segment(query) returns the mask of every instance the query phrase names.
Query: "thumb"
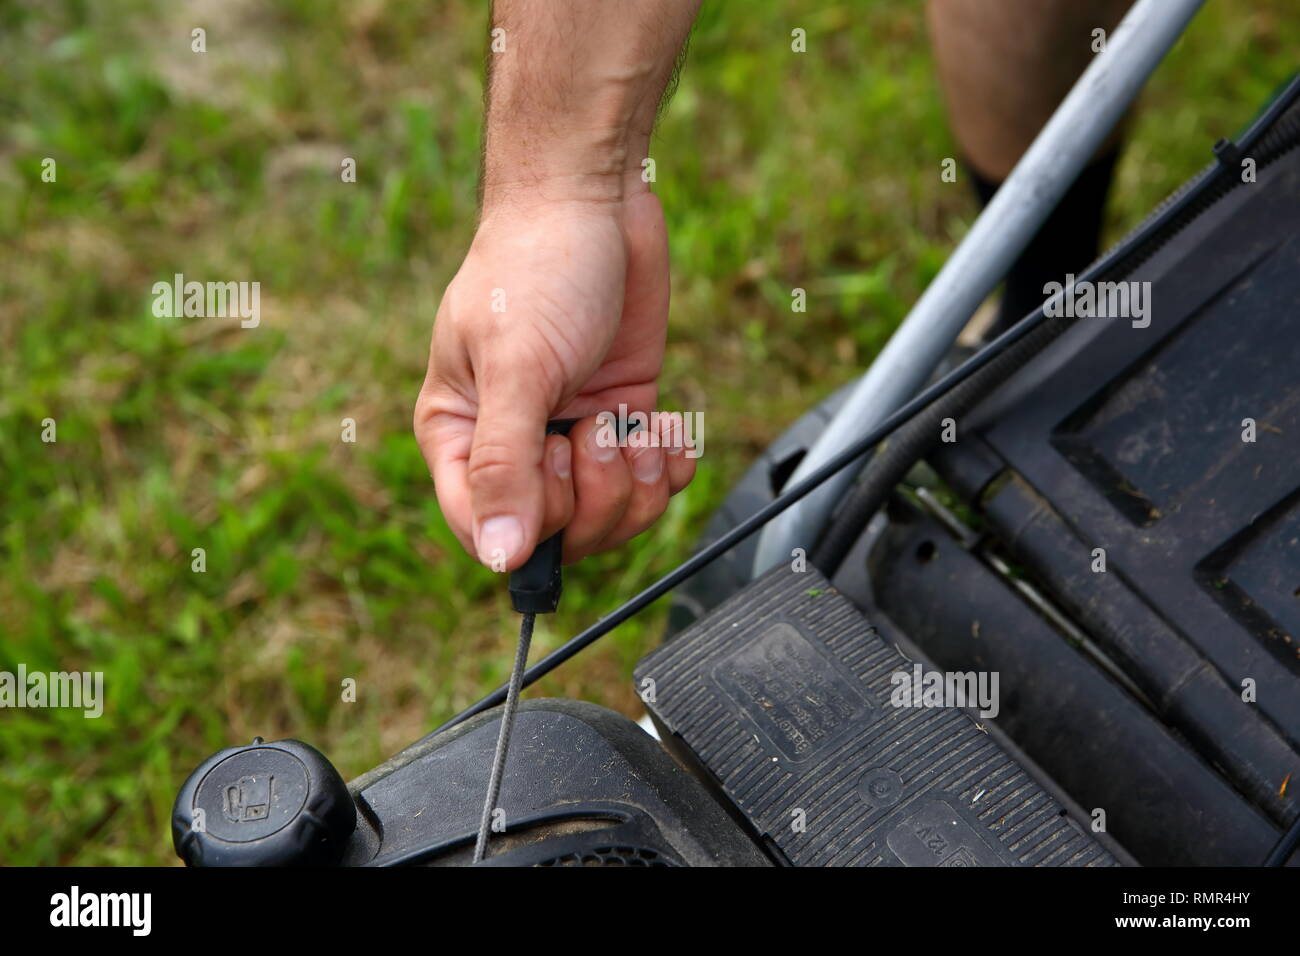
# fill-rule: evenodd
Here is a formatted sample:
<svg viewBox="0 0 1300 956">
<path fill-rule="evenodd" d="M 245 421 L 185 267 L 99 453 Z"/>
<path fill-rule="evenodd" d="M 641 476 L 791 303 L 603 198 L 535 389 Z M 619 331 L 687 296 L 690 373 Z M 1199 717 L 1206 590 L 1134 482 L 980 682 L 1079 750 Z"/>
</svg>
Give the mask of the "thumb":
<svg viewBox="0 0 1300 956">
<path fill-rule="evenodd" d="M 479 405 L 467 470 L 472 509 L 475 550 L 481 563 L 498 572 L 515 570 L 525 562 L 536 545 L 541 528 L 545 504 L 545 487 L 542 467 L 546 425 L 550 403 L 537 376 L 525 369 L 497 367 L 480 376 L 477 382 Z"/>
</svg>

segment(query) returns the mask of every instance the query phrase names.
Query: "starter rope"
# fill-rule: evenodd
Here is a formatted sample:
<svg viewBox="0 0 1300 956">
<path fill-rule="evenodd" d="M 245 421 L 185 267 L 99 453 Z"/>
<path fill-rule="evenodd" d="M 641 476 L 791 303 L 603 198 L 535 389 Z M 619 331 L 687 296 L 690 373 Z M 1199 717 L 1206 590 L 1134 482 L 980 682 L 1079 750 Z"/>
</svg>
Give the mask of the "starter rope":
<svg viewBox="0 0 1300 956">
<path fill-rule="evenodd" d="M 516 710 L 535 622 L 535 613 L 525 613 L 522 617 L 519 640 L 514 663 L 510 678 L 489 780 L 487 795 L 482 814 L 472 863 L 478 864 L 484 860 L 494 811 L 500 794 L 504 766 L 506 759 Z"/>
</svg>

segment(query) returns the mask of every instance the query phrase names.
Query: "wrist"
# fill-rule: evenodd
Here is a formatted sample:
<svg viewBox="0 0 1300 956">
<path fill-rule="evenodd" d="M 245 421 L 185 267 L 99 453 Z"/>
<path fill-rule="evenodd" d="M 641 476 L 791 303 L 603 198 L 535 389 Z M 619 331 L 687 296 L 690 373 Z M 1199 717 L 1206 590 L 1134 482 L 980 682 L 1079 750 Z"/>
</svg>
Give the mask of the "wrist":
<svg viewBox="0 0 1300 956">
<path fill-rule="evenodd" d="M 495 156 L 485 159 L 482 193 L 482 216 L 486 218 L 499 211 L 572 205 L 582 205 L 616 214 L 622 204 L 638 194 L 650 192 L 650 186 L 642 177 L 647 143 L 629 147 L 625 142 L 612 142 L 588 149 L 581 148 L 575 143 L 565 149 L 551 151 L 555 142 L 551 139 L 545 149 L 521 156 Z"/>
<path fill-rule="evenodd" d="M 595 204 L 616 204 L 622 200 L 629 153 L 626 132 L 615 129 L 588 129 L 558 130 L 553 127 L 542 134 L 520 126 L 496 127 L 489 125 L 485 143 L 482 195 L 484 212 L 506 203 L 510 205 L 559 202 L 583 202 Z"/>
</svg>

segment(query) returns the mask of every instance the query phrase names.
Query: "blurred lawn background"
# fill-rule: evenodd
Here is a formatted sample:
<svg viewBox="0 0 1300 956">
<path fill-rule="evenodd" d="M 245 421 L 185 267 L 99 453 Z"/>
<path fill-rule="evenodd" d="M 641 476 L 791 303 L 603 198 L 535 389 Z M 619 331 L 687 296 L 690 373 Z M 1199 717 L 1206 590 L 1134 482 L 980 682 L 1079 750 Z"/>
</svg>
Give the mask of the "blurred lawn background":
<svg viewBox="0 0 1300 956">
<path fill-rule="evenodd" d="M 506 678 L 516 631 L 502 582 L 463 554 L 442 520 L 409 424 L 440 294 L 474 230 L 486 5 L 479 0 L 118 0 L 0 3 L 0 670 L 104 670 L 107 704 L 99 721 L 71 711 L 0 711 L 0 863 L 170 863 L 169 808 L 183 776 L 212 750 L 260 736 L 297 736 L 321 748 L 349 779 L 413 740 Z M 655 529 L 622 550 L 570 570 L 562 612 L 540 625 L 533 656 L 548 651 L 686 556 L 703 521 L 754 456 L 795 417 L 867 364 L 951 250 L 977 211 L 966 183 L 942 184 L 939 164 L 954 153 L 932 69 L 920 4 L 909 0 L 707 0 L 679 90 L 652 148 L 671 233 L 675 294 L 661 408 L 705 411 L 706 453 L 696 482 Z M 1213 140 L 1236 132 L 1294 67 L 1300 32 L 1292 0 L 1210 2 L 1150 85 L 1119 175 L 1107 233 L 1114 239 L 1207 160 Z M 666 608 L 657 605 L 529 692 L 583 698 L 639 716 L 630 668 L 657 641 Z M 262 327 L 247 331 L 231 320 L 154 318 L 150 286 L 179 272 L 189 279 L 261 282 Z M 810 290 L 807 314 L 789 313 L 792 287 Z M 808 30 L 808 53 L 789 51 L 794 26 Z M 192 28 L 207 29 L 207 54 L 190 52 Z M 340 182 L 342 157 L 356 158 L 358 182 Z M 340 442 L 341 419 L 357 420 L 357 444 Z M 40 182 L 41 159 L 57 160 L 57 183 Z M 206 548 L 207 573 L 190 572 L 191 552 Z M 44 418 L 57 420 L 57 444 L 40 441 Z M 340 702 L 345 677 L 357 679 L 357 702 Z"/>
</svg>

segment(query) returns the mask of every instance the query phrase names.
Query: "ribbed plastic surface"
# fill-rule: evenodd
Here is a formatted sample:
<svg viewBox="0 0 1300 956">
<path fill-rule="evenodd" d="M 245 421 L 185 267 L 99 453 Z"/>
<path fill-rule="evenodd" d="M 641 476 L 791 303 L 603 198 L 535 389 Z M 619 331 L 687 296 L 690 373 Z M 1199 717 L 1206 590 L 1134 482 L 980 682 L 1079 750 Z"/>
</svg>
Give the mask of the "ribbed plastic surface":
<svg viewBox="0 0 1300 956">
<path fill-rule="evenodd" d="M 857 609 L 811 568 L 801 574 L 779 567 L 639 662 L 636 683 L 652 712 L 709 771 L 740 810 L 795 865 L 872 866 L 1116 865 L 1116 860 L 1083 829 L 1066 818 L 1064 810 L 962 710 L 949 707 L 898 707 L 891 703 L 894 673 L 912 673 L 912 663 L 884 644 Z"/>
</svg>

